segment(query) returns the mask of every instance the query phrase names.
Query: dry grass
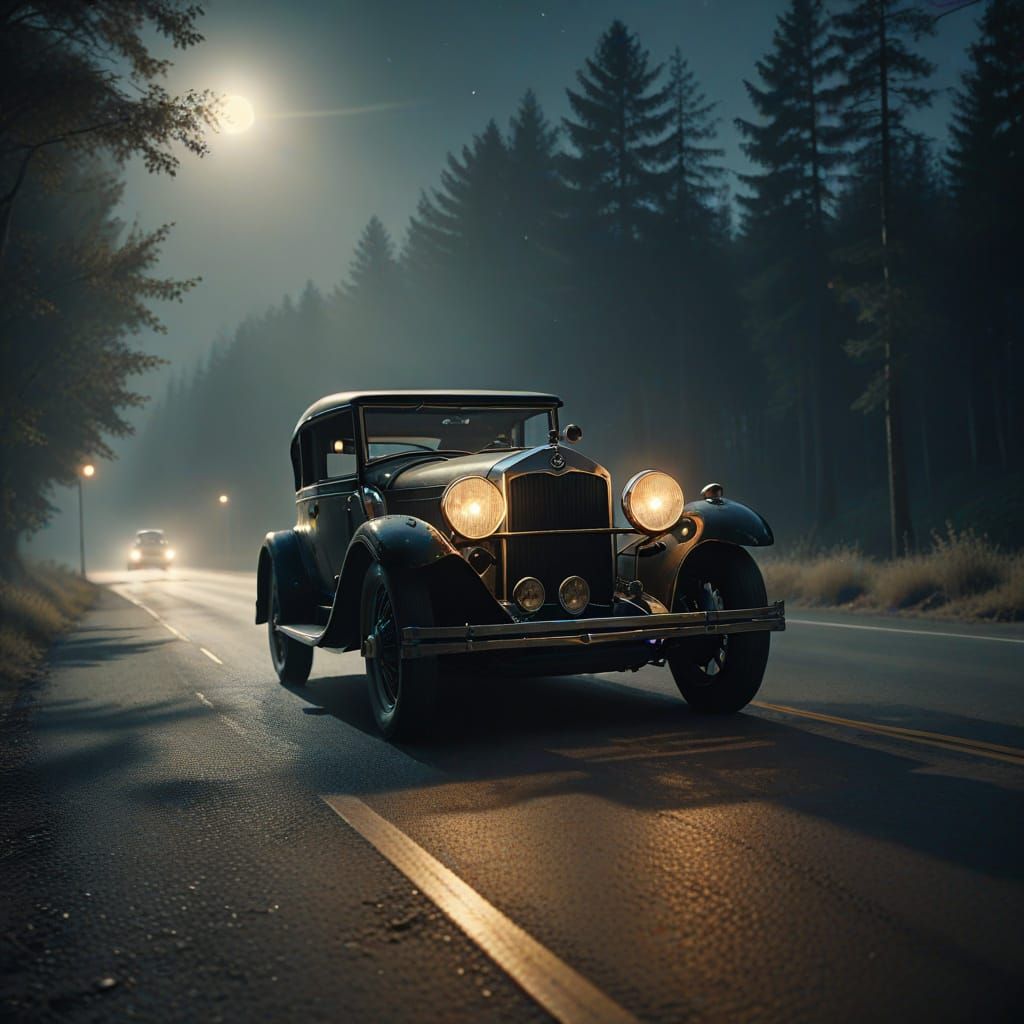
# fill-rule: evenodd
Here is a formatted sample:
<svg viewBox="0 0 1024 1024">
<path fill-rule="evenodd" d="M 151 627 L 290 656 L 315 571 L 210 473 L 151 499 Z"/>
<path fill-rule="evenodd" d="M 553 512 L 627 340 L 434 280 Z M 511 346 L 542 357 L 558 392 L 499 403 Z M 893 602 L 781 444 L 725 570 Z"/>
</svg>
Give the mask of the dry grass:
<svg viewBox="0 0 1024 1024">
<path fill-rule="evenodd" d="M 842 605 L 851 603 L 864 595 L 870 588 L 876 566 L 855 548 L 841 547 L 814 556 L 804 555 L 793 558 L 771 558 L 764 561 L 762 567 L 770 597 L 795 601 L 807 605 Z"/>
<path fill-rule="evenodd" d="M 0 581 L 0 690 L 11 691 L 38 669 L 48 645 L 92 604 L 95 592 L 91 584 L 62 568 L 52 565 L 32 565 L 21 570 L 15 578 Z"/>
<path fill-rule="evenodd" d="M 964 602 L 964 606 L 971 617 L 1004 621 L 1018 621 L 1024 619 L 1024 555 L 1018 555 L 1009 561 L 1004 581 L 985 592 L 976 595 Z"/>
<path fill-rule="evenodd" d="M 983 537 L 969 531 L 957 532 L 948 525 L 945 533 L 933 535 L 931 549 L 925 553 L 882 563 L 863 557 L 856 549 L 842 548 L 813 555 L 801 553 L 796 557 L 766 559 L 763 567 L 770 596 L 808 605 L 837 606 L 851 604 L 863 609 L 894 610 L 968 618 L 1014 621 L 1024 620 L 1024 555 L 1008 556 Z"/>
<path fill-rule="evenodd" d="M 877 567 L 872 594 L 873 601 L 885 609 L 906 609 L 920 606 L 933 607 L 946 603 L 941 567 L 932 556 L 913 556 L 881 564 Z"/>
</svg>

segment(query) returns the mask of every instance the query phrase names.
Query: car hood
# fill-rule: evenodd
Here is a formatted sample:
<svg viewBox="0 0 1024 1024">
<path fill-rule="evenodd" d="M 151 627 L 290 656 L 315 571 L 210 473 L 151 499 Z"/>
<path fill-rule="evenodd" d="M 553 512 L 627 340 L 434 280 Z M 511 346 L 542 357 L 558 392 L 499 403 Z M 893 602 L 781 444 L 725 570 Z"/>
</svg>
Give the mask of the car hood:
<svg viewBox="0 0 1024 1024">
<path fill-rule="evenodd" d="M 416 458 L 415 462 L 398 467 L 392 465 L 386 479 L 378 476 L 377 485 L 391 489 L 421 489 L 445 487 L 453 481 L 465 476 L 482 476 L 497 481 L 505 473 L 543 472 L 558 473 L 571 470 L 605 474 L 600 465 L 569 446 L 542 445 L 535 448 L 515 451 L 493 451 L 463 456 Z"/>
</svg>

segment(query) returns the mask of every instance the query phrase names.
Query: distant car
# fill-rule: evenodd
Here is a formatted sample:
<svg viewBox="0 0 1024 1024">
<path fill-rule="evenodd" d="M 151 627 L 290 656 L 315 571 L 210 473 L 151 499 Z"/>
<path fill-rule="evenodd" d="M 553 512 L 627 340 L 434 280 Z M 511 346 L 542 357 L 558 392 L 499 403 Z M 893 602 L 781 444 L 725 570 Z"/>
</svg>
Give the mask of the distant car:
<svg viewBox="0 0 1024 1024">
<path fill-rule="evenodd" d="M 169 568 L 176 556 L 176 552 L 169 544 L 162 530 L 153 529 L 139 530 L 129 551 L 127 565 L 128 569 L 151 567 Z"/>
<path fill-rule="evenodd" d="M 663 472 L 647 469 L 630 478 L 620 498 L 628 528 L 614 526 L 610 473 L 572 448 L 583 434 L 577 426 L 558 427 L 559 397 L 520 392 L 381 391 L 334 394 L 315 403 L 300 418 L 290 443 L 298 514 L 295 528 L 267 535 L 258 558 L 256 623 L 267 623 L 272 663 L 282 684 L 302 685 L 310 675 L 314 646 L 360 651 L 365 659 L 370 701 L 378 725 L 386 736 L 408 737 L 428 730 L 441 672 L 472 667 L 484 685 L 496 675 L 594 673 L 667 663 L 682 694 L 696 711 L 735 712 L 751 701 L 761 683 L 769 650 L 769 631 L 785 629 L 783 603 L 768 604 L 761 573 L 744 547 L 773 544 L 772 531 L 758 512 L 724 497 L 721 484 L 705 486 L 700 499 L 686 504 L 679 483 Z"/>
</svg>

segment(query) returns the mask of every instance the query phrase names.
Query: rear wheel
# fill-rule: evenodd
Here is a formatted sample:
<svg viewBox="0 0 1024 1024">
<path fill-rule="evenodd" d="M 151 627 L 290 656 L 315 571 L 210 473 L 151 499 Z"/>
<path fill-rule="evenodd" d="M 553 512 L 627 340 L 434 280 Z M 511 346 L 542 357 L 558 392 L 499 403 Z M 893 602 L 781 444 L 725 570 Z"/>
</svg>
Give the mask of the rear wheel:
<svg viewBox="0 0 1024 1024">
<path fill-rule="evenodd" d="M 364 639 L 372 642 L 372 656 L 365 659 L 369 699 L 376 722 L 385 737 L 406 740 L 421 736 L 431 725 L 436 700 L 437 664 L 434 658 L 405 659 L 401 657 L 400 636 L 404 626 L 429 626 L 433 624 L 433 610 L 426 588 L 414 577 L 403 578 L 399 587 L 378 564 L 374 564 L 368 571 L 363 584 L 361 606 L 361 632 Z"/>
<path fill-rule="evenodd" d="M 695 711 L 710 713 L 732 713 L 740 710 L 752 700 L 761 685 L 770 648 L 770 635 L 767 631 L 709 637 L 684 641 L 668 656 L 668 663 L 681 694 Z M 697 548 L 684 564 L 677 588 L 673 611 L 701 611 L 761 607 L 768 603 L 761 571 L 749 554 L 740 548 L 718 543 L 710 543 Z"/>
<path fill-rule="evenodd" d="M 313 658 L 313 648 L 281 633 L 277 627 L 280 620 L 280 601 L 276 575 L 271 569 L 271 582 L 267 620 L 269 645 L 273 666 L 282 685 L 303 685 L 307 680 L 311 670 Z"/>
</svg>

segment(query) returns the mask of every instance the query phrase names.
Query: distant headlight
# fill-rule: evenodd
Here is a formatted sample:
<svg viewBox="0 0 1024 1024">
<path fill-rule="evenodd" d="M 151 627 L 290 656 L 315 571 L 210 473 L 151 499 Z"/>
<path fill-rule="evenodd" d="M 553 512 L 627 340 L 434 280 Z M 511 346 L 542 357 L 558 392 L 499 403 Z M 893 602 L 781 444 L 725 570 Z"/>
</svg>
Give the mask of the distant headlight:
<svg viewBox="0 0 1024 1024">
<path fill-rule="evenodd" d="M 468 539 L 475 540 L 483 539 L 496 531 L 505 517 L 505 502 L 501 491 L 492 483 L 483 477 L 471 476 L 455 481 L 449 485 L 441 498 L 441 510 L 446 521 L 455 532 Z"/>
<path fill-rule="evenodd" d="M 167 548 L 169 549 L 165 549 L 164 556 L 167 561 L 170 561 L 174 559 L 176 555 L 175 549 Z"/>
<path fill-rule="evenodd" d="M 141 561 L 141 552 L 137 549 L 132 549 L 130 552 L 129 557 L 131 561 L 136 562 Z"/>
<path fill-rule="evenodd" d="M 622 508 L 631 525 L 642 532 L 653 534 L 665 532 L 675 526 L 683 513 L 684 497 L 681 487 L 672 477 L 660 471 L 646 470 L 632 477 L 622 492 Z"/>
</svg>

